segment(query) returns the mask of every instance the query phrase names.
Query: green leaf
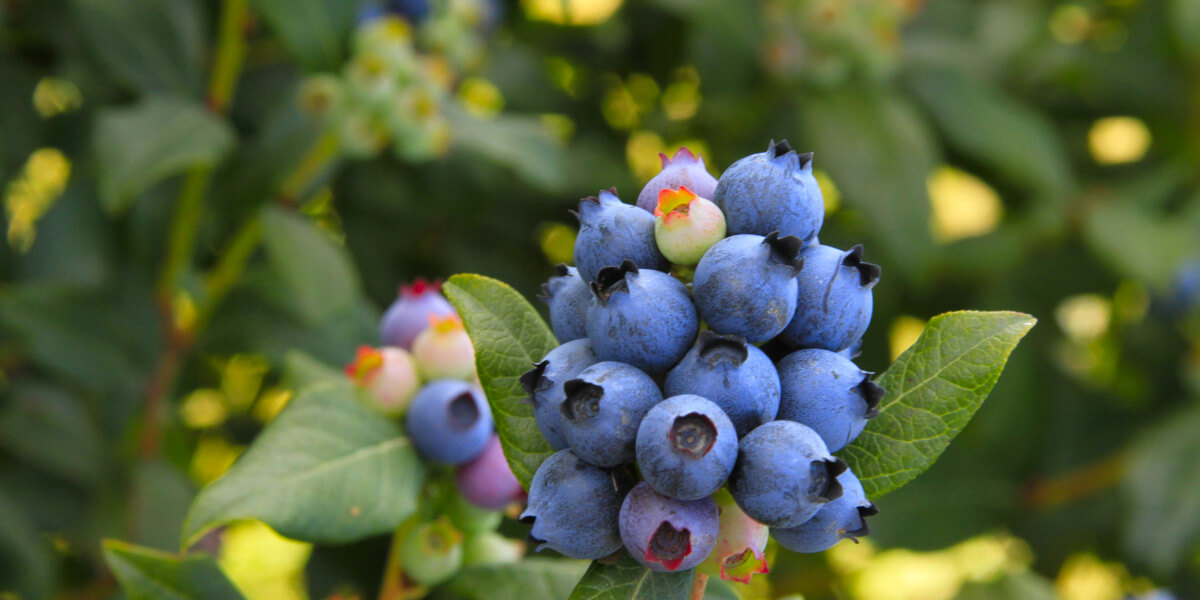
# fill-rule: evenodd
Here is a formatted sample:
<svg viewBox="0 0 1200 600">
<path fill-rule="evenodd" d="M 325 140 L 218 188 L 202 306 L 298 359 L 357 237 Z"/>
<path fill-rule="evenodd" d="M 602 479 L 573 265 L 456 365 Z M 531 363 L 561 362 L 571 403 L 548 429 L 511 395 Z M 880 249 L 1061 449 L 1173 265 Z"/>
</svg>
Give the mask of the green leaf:
<svg viewBox="0 0 1200 600">
<path fill-rule="evenodd" d="M 869 422 L 861 435 L 840 453 L 862 482 L 868 498 L 875 499 L 902 486 L 930 467 L 979 408 L 998 379 L 1010 353 L 1037 321 L 1031 316 L 1023 313 L 962 311 L 942 314 L 932 318 L 918 340 L 895 361 L 877 381 L 887 392 L 879 406 L 880 415 Z"/>
<path fill-rule="evenodd" d="M 1096 203 L 1087 214 L 1082 233 L 1088 246 L 1120 275 L 1148 282 L 1156 291 L 1165 292 L 1172 284 L 1180 257 L 1192 255 L 1200 250 L 1200 239 L 1195 235 L 1196 224 L 1178 216 L 1158 216 L 1131 200 Z"/>
<path fill-rule="evenodd" d="M 200 92 L 202 85 L 202 68 L 205 57 L 205 37 L 207 28 L 196 0 L 72 0 L 73 15 L 95 57 L 117 77 L 145 92 L 170 93 L 182 96 L 194 96 Z"/>
<path fill-rule="evenodd" d="M 492 598 L 519 598 L 523 600 L 559 600 L 568 596 L 584 574 L 588 563 L 581 561 L 531 558 L 516 563 L 467 567 L 460 571 L 446 586 L 450 591 L 469 600 L 486 600 Z"/>
<path fill-rule="evenodd" d="M 537 117 L 503 115 L 484 120 L 475 118 L 460 111 L 452 111 L 449 116 L 453 121 L 454 144 L 459 148 L 478 155 L 491 162 L 507 167 L 531 184 L 545 190 L 559 190 L 565 185 L 566 173 L 566 161 L 564 149 Z"/>
<path fill-rule="evenodd" d="M 1168 6 L 1169 18 L 1167 19 L 1168 27 L 1174 35 L 1175 41 L 1186 56 L 1195 63 L 1200 61 L 1200 4 L 1192 0 L 1172 0 Z"/>
<path fill-rule="evenodd" d="M 1122 490 L 1130 512 L 1125 524 L 1125 543 L 1128 555 L 1162 575 L 1170 574 L 1182 565 L 1200 534 L 1200 500 L 1193 491 L 1200 483 L 1200 438 L 1196 435 L 1200 422 L 1200 407 L 1192 406 L 1189 410 L 1141 433 L 1130 448 Z"/>
<path fill-rule="evenodd" d="M 570 596 L 568 600 L 684 600 L 690 596 L 694 571 L 690 570 L 676 573 L 656 573 L 644 567 L 627 554 L 623 554 L 621 558 L 612 564 L 593 562 Z"/>
<path fill-rule="evenodd" d="M 890 266 L 908 271 L 910 275 L 922 275 L 932 258 L 932 244 L 929 228 L 929 204 L 925 180 L 936 164 L 936 153 L 931 133 L 919 114 L 897 96 L 862 89 L 846 88 L 834 92 L 810 94 L 800 105 L 799 121 L 804 131 L 802 151 L 815 149 L 814 168 L 828 171 L 848 203 L 861 210 L 884 247 L 876 250 L 875 256 L 893 256 Z"/>
<path fill-rule="evenodd" d="M 230 125 L 197 103 L 177 98 L 153 97 L 129 108 L 106 108 L 99 112 L 92 138 L 92 146 L 97 162 L 98 185 L 102 203 L 111 213 L 128 207 L 136 197 L 152 185 L 164 179 L 181 173 L 192 167 L 215 165 L 235 146 L 236 137 Z"/>
<path fill-rule="evenodd" d="M 284 287 L 295 304 L 302 318 L 312 324 L 322 323 L 340 312 L 354 307 L 360 293 L 360 283 L 348 251 L 322 232 L 309 218 L 291 211 L 271 206 L 262 211 L 263 240 L 269 261 L 284 282 Z"/>
<path fill-rule="evenodd" d="M 344 543 L 392 530 L 415 511 L 424 476 L 424 469 L 410 443 L 396 423 L 372 411 L 356 398 L 356 390 L 347 380 L 314 386 L 298 395 L 260 435 L 228 473 L 201 491 L 189 511 L 182 530 L 185 547 L 214 526 L 242 519 L 259 519 L 286 537 L 320 543 Z"/>
<path fill-rule="evenodd" d="M 322 362 L 301 351 L 289 350 L 284 358 L 283 379 L 288 387 L 295 391 L 300 391 L 310 386 L 333 380 L 341 380 L 345 378 L 345 373 Z"/>
<path fill-rule="evenodd" d="M 270 25 L 277 37 L 302 66 L 310 70 L 335 70 L 341 62 L 346 35 L 354 24 L 358 3 L 344 0 L 253 0 L 252 7 Z"/>
<path fill-rule="evenodd" d="M 4 490 L 0 488 L 0 597 L 4 597 L 7 592 L 15 592 L 18 598 L 49 598 L 55 579 L 56 557 L 52 554 L 48 545 L 43 542 L 32 520 L 13 499 L 7 496 Z"/>
<path fill-rule="evenodd" d="M 1052 583 L 1038 575 L 1031 573 L 1007 574 L 996 581 L 988 582 L 970 582 L 963 586 L 955 600 L 1055 600 L 1059 598 Z"/>
<path fill-rule="evenodd" d="M 927 107 L 933 120 L 952 146 L 967 156 L 988 166 L 1006 179 L 1022 184 L 1034 191 L 1054 197 L 1062 197 L 1073 188 L 1073 179 L 1065 149 L 1048 118 L 1033 108 L 1008 95 L 987 81 L 947 68 L 913 68 L 908 75 L 908 81 L 915 94 Z"/>
<path fill-rule="evenodd" d="M 89 486 L 98 483 L 104 474 L 105 454 L 100 433 L 78 400 L 60 389 L 47 386 L 17 382 L 7 393 L 10 402 L 0 412 L 0 448 L 46 472 L 67 478 L 73 482 Z"/>
<path fill-rule="evenodd" d="M 103 551 L 105 559 L 129 600 L 205 600 L 240 599 L 244 597 L 211 557 L 205 555 L 179 556 L 123 543 L 115 540 L 104 540 Z"/>
<path fill-rule="evenodd" d="M 443 292 L 459 313 L 475 348 L 477 371 L 494 416 L 497 431 L 510 467 L 527 490 L 537 467 L 555 451 L 540 433 L 533 418 L 532 407 L 524 401 L 528 398 L 518 379 L 558 344 L 552 332 L 532 306 L 515 290 L 503 282 L 476 274 L 459 274 L 451 277 L 443 286 Z"/>
</svg>

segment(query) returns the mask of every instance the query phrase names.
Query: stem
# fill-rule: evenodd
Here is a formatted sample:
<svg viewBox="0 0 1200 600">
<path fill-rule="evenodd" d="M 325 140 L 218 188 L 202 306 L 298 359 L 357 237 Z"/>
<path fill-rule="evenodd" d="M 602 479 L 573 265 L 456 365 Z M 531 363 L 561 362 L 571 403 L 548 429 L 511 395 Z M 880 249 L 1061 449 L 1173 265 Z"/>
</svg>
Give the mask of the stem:
<svg viewBox="0 0 1200 600">
<path fill-rule="evenodd" d="M 378 600 L 411 600 L 424 597 L 427 593 L 427 589 L 414 583 L 406 577 L 400 556 L 400 547 L 404 540 L 416 525 L 416 519 L 408 519 L 394 531 L 390 545 L 389 553 L 379 593 Z"/>
<path fill-rule="evenodd" d="M 1120 453 L 1107 457 L 1078 469 L 1052 478 L 1033 482 L 1028 486 L 1024 494 L 1024 503 L 1031 508 L 1042 510 L 1049 510 L 1071 502 L 1107 488 L 1119 482 L 1125 471 L 1126 464 L 1124 455 Z"/>
<path fill-rule="evenodd" d="M 701 600 L 704 596 L 708 580 L 708 575 L 697 571 L 695 575 L 690 596 L 690 600 Z"/>
<path fill-rule="evenodd" d="M 339 145 L 337 135 L 331 131 L 326 131 L 316 142 L 312 149 L 300 161 L 294 170 L 282 183 L 278 200 L 285 206 L 295 206 L 305 190 L 338 156 Z"/>
<path fill-rule="evenodd" d="M 262 236 L 261 222 L 256 216 L 248 219 L 235 234 L 233 238 L 220 253 L 218 261 L 205 279 L 206 295 L 198 307 L 195 330 L 201 330 L 241 277 L 249 260 L 257 248 Z"/>
</svg>

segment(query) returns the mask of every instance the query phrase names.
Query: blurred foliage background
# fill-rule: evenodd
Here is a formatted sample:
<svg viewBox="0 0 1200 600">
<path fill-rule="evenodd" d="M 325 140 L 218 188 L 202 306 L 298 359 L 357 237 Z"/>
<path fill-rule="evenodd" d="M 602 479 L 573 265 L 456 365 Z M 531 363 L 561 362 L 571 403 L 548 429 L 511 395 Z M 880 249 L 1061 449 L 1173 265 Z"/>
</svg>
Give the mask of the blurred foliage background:
<svg viewBox="0 0 1200 600">
<path fill-rule="evenodd" d="M 1200 8 L 1195 0 L 759 0 L 551 0 L 434 2 L 418 29 L 376 32 L 413 48 L 401 63 L 374 58 L 358 24 L 366 7 L 355 0 L 0 0 L 0 181 L 7 238 L 0 256 L 0 597 L 110 598 L 118 592 L 98 553 L 104 536 L 177 551 L 181 518 L 197 487 L 219 476 L 291 395 L 281 375 L 288 350 L 300 350 L 334 365 L 348 363 L 357 344 L 374 342 L 376 320 L 402 281 L 469 271 L 500 277 L 531 297 L 554 264 L 570 256 L 576 199 L 614 185 L 627 201 L 658 168 L 657 154 L 687 144 L 716 172 L 775 138 L 813 152 L 828 211 L 822 242 L 844 248 L 860 241 L 885 271 L 860 366 L 881 372 L 936 313 L 962 308 L 1022 310 L 1042 319 L 972 424 L 937 464 L 914 484 L 885 498 L 868 541 L 805 557 L 779 552 L 770 583 L 751 595 L 871 600 L 1012 599 L 1112 600 L 1162 587 L 1188 599 L 1200 595 Z M 223 531 L 221 563 L 256 598 L 323 597 L 340 585 L 377 576 L 387 539 L 334 549 L 296 544 L 249 523 Z M 405 99 L 393 106 L 361 101 L 372 93 Z"/>
</svg>

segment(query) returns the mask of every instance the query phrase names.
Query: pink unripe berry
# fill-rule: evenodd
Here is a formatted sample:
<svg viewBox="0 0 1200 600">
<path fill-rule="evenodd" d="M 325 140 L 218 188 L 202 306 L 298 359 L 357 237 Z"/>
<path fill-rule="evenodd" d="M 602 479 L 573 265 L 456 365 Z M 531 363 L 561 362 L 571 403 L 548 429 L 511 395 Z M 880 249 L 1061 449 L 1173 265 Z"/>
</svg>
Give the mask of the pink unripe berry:
<svg viewBox="0 0 1200 600">
<path fill-rule="evenodd" d="M 461 320 L 456 316 L 430 317 L 430 326 L 418 334 L 412 345 L 412 353 L 419 372 L 425 380 L 448 379 L 475 380 L 475 360 L 473 346 L 464 328 Z"/>
<path fill-rule="evenodd" d="M 373 405 L 382 412 L 391 416 L 398 416 L 402 414 L 415 394 L 419 386 L 419 378 L 416 367 L 409 353 L 400 348 L 386 347 L 377 349 L 362 345 L 359 349 L 355 360 L 346 367 L 346 372 L 358 385 L 367 389 Z"/>
<path fill-rule="evenodd" d="M 711 201 L 699 196 L 687 187 L 676 189 L 664 189 L 659 193 L 658 202 L 654 209 L 656 243 L 661 253 L 674 264 L 691 265 L 698 263 L 708 249 L 725 237 L 726 229 L 725 217 L 719 208 Z"/>
<path fill-rule="evenodd" d="M 471 503 L 484 509 L 500 510 L 524 495 L 524 491 L 519 482 L 513 474 L 504 455 L 498 436 L 493 434 L 483 452 L 476 458 L 458 467 L 456 474 L 456 482 L 460 494 Z"/>
<path fill-rule="evenodd" d="M 730 494 L 724 490 L 720 490 L 714 497 L 718 505 L 720 528 L 716 544 L 712 552 L 700 566 L 701 571 L 714 576 L 718 575 L 724 580 L 748 584 L 753 575 L 768 573 L 769 569 L 765 557 L 765 550 L 769 535 L 769 528 L 746 515 L 737 505 Z"/>
<path fill-rule="evenodd" d="M 680 147 L 670 158 L 660 152 L 659 156 L 662 163 L 662 170 L 646 184 L 639 194 L 637 202 L 638 207 L 652 213 L 658 201 L 660 191 L 664 189 L 677 189 L 685 186 L 701 197 L 712 199 L 717 185 L 717 179 L 707 172 L 702 156 L 693 154 L 687 147 Z"/>
</svg>

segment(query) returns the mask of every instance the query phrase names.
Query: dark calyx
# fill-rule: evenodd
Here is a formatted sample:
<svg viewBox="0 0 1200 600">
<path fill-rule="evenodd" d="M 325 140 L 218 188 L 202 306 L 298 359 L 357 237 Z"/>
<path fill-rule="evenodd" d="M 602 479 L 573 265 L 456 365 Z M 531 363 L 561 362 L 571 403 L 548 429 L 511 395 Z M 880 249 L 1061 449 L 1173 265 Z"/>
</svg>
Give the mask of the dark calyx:
<svg viewBox="0 0 1200 600">
<path fill-rule="evenodd" d="M 821 460 L 813 461 L 810 465 L 810 484 L 806 494 L 815 501 L 819 499 L 828 502 L 839 498 L 843 493 L 843 488 L 837 480 L 837 476 L 844 472 L 848 468 L 846 463 L 839 458 L 835 458 L 831 460 Z"/>
<path fill-rule="evenodd" d="M 472 394 L 468 392 L 463 392 L 453 399 L 448 405 L 449 421 L 450 426 L 457 431 L 464 431 L 469 429 L 474 426 L 480 417 L 479 409 Z"/>
<path fill-rule="evenodd" d="M 748 351 L 745 338 L 741 335 L 733 334 L 722 335 L 709 330 L 704 330 L 699 333 L 698 340 L 699 356 L 710 365 L 714 365 L 724 362 L 729 362 L 739 367 L 748 357 Z"/>
<path fill-rule="evenodd" d="M 646 552 L 646 558 L 659 562 L 670 570 L 675 570 L 691 552 L 690 532 L 687 528 L 675 529 L 669 522 L 664 520 L 651 537 Z"/>
<path fill-rule="evenodd" d="M 780 236 L 778 230 L 767 234 L 763 243 L 771 247 L 770 258 L 773 263 L 791 268 L 794 274 L 798 274 L 802 269 L 804 262 L 799 255 L 804 246 L 804 241 L 794 236 Z"/>
<path fill-rule="evenodd" d="M 878 407 L 886 391 L 883 387 L 867 379 L 865 379 L 855 388 L 866 404 L 867 409 L 863 417 L 869 419 L 879 415 Z"/>
<path fill-rule="evenodd" d="M 628 292 L 627 274 L 638 274 L 638 267 L 630 260 L 626 259 L 618 266 L 606 266 L 599 271 L 595 281 L 591 282 L 590 286 L 593 293 L 603 306 L 613 294 L 619 292 Z"/>
<path fill-rule="evenodd" d="M 542 377 L 550 361 L 544 360 L 534 364 L 533 368 L 521 375 L 519 380 L 522 387 L 526 393 L 530 396 L 527 400 L 530 404 L 535 403 L 534 398 L 535 392 L 549 388 L 552 383 Z"/>
<path fill-rule="evenodd" d="M 578 379 L 567 381 L 564 385 L 564 390 L 566 397 L 560 408 L 564 416 L 570 420 L 594 418 L 599 414 L 599 403 L 604 393 L 603 387 Z"/>
<path fill-rule="evenodd" d="M 863 246 L 859 244 L 850 249 L 843 258 L 842 265 L 847 267 L 859 269 L 860 286 L 865 287 L 873 287 L 879 280 L 881 273 L 881 269 L 877 264 L 862 262 Z"/>
<path fill-rule="evenodd" d="M 716 441 L 717 431 L 709 418 L 699 413 L 692 413 L 676 418 L 669 433 L 669 438 L 676 451 L 694 458 L 700 458 L 706 455 Z"/>
</svg>

